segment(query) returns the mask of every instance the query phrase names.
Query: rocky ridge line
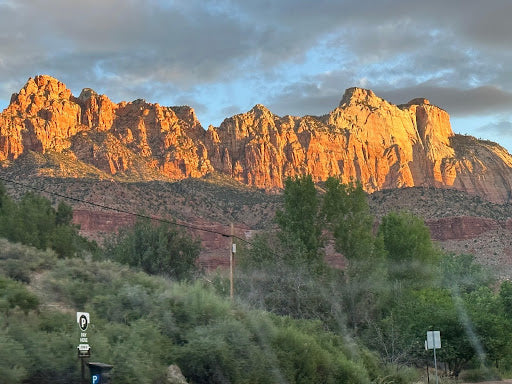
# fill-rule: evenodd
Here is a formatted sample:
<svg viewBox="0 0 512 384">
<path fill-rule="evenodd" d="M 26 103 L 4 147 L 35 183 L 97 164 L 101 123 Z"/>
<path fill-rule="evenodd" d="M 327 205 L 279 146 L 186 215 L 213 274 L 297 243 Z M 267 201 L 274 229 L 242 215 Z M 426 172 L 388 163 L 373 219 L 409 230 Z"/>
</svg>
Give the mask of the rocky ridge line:
<svg viewBox="0 0 512 384">
<path fill-rule="evenodd" d="M 4 166 L 14 165 L 17 159 L 31 151 L 44 154 L 55 153 L 62 154 L 73 164 L 82 164 L 112 178 L 122 178 L 179 180 L 190 177 L 201 177 L 217 171 L 245 184 L 269 190 L 282 188 L 286 177 L 310 173 L 316 182 L 331 176 L 339 176 L 343 182 L 359 179 L 368 192 L 392 188 L 426 186 L 457 189 L 496 202 L 508 202 L 512 194 L 512 157 L 505 149 L 496 144 L 453 133 L 447 112 L 420 98 L 398 106 L 381 99 L 368 89 L 347 88 L 338 107 L 324 116 L 277 116 L 260 104 L 247 112 L 227 118 L 219 127 L 203 128 L 190 107 L 165 107 L 140 100 L 115 104 L 107 97 L 87 88 L 76 98 L 63 83 L 51 77 L 43 75 L 29 79 L 23 88 L 12 96 L 10 105 L 0 114 L 0 159 Z M 60 163 L 51 170 L 55 176 L 73 175 L 73 167 Z"/>
</svg>

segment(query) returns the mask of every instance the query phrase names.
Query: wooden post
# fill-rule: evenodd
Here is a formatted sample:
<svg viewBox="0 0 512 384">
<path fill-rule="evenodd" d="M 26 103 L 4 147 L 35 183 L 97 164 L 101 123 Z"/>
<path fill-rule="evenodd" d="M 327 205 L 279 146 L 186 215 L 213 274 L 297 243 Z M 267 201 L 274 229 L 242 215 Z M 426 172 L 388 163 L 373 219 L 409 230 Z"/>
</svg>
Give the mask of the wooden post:
<svg viewBox="0 0 512 384">
<path fill-rule="evenodd" d="M 232 301 L 234 297 L 234 288 L 233 275 L 234 251 L 233 245 L 234 245 L 233 241 L 234 229 L 233 223 L 231 223 L 230 226 L 230 297 Z"/>
<path fill-rule="evenodd" d="M 85 373 L 85 364 L 83 356 L 81 359 L 80 357 L 81 363 L 81 382 L 82 384 L 86 384 Z"/>
</svg>

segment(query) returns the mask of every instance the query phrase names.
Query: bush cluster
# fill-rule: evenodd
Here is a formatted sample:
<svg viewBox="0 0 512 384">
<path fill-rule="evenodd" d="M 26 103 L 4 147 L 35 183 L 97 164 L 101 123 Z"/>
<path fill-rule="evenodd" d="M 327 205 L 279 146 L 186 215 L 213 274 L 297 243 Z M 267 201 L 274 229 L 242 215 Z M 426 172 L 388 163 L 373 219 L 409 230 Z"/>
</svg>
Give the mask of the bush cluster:
<svg viewBox="0 0 512 384">
<path fill-rule="evenodd" d="M 441 331 L 443 347 L 437 355 L 452 376 L 457 377 L 463 369 L 495 366 L 504 372 L 510 369 L 512 350 L 507 340 L 512 337 L 511 286 L 507 281 L 500 285 L 479 265 L 475 263 L 473 255 L 456 255 L 443 253 L 431 240 L 429 230 L 421 219 L 407 212 L 390 212 L 378 221 L 370 214 L 366 196 L 360 184 L 342 184 L 339 180 L 331 178 L 326 181 L 323 194 L 319 192 L 309 175 L 286 180 L 283 209 L 276 216 L 277 230 L 272 233 L 263 234 L 253 240 L 253 246 L 240 253 L 237 281 L 238 294 L 251 305 L 281 315 L 286 315 L 301 319 L 320 319 L 326 328 L 338 334 L 347 333 L 378 355 L 382 363 L 402 367 L 425 366 L 431 356 L 423 350 L 427 331 L 437 330 Z M 345 258 L 347 265 L 343 271 L 336 271 L 326 266 L 324 245 L 328 239 Z"/>
<path fill-rule="evenodd" d="M 61 203 L 55 210 L 47 200 L 31 193 L 14 203 L 0 187 L 0 237 L 0 277 L 0 377 L 10 383 L 71 383 L 79 381 L 79 364 L 75 353 L 79 335 L 74 312 L 87 310 L 92 316 L 88 334 L 94 360 L 114 365 L 114 383 L 163 383 L 169 366 L 177 364 L 190 383 L 406 383 L 419 380 L 416 367 L 424 366 L 431 357 L 423 348 L 427 330 L 440 330 L 443 344 L 436 357 L 453 377 L 466 370 L 468 377 L 494 377 L 512 369 L 512 350 L 507 342 L 512 336 L 512 282 L 497 282 L 468 255 L 444 254 L 432 242 L 423 221 L 407 212 L 391 212 L 378 222 L 370 214 L 363 187 L 329 178 L 321 195 L 309 176 L 287 180 L 283 208 L 276 216 L 276 230 L 251 239 L 251 247 L 238 247 L 236 276 L 236 301 L 226 297 L 226 280 L 220 275 L 212 280 L 203 279 L 196 266 L 200 243 L 168 224 L 158 224 L 143 219 L 116 235 L 93 257 L 79 257 L 91 252 L 90 245 L 78 236 L 76 227 L 71 226 L 71 208 Z M 347 265 L 342 271 L 331 268 L 324 262 L 326 239 L 346 257 Z"/>
<path fill-rule="evenodd" d="M 55 209 L 49 200 L 39 195 L 32 193 L 26 193 L 19 201 L 15 201 L 7 194 L 4 186 L 0 183 L 0 236 L 11 241 L 33 246 L 39 249 L 53 249 L 59 257 L 73 257 L 85 252 L 92 252 L 96 250 L 96 245 L 81 237 L 78 232 L 78 227 L 72 224 L 72 207 L 61 201 Z"/>
<path fill-rule="evenodd" d="M 110 261 L 86 261 L 78 258 L 57 260 L 49 265 L 43 261 L 48 257 L 44 252 L 34 251 L 34 256 L 38 261 L 34 271 L 38 276 L 37 285 L 44 294 L 36 295 L 31 292 L 32 286 L 8 278 L 2 264 L 0 268 L 0 358 L 0 374 L 11 383 L 78 383 L 80 373 L 76 351 L 79 335 L 74 311 L 88 311 L 92 317 L 88 335 L 94 360 L 114 365 L 113 375 L 115 383 L 163 383 L 168 366 L 176 363 L 191 383 L 273 383 L 277 382 L 300 383 L 371 383 L 368 366 L 380 366 L 375 357 L 333 333 L 325 330 L 321 322 L 296 320 L 250 309 L 221 297 L 202 281 L 177 283 L 163 277 L 151 276 Z M 10 261 L 22 258 L 28 247 L 8 246 Z"/>
</svg>

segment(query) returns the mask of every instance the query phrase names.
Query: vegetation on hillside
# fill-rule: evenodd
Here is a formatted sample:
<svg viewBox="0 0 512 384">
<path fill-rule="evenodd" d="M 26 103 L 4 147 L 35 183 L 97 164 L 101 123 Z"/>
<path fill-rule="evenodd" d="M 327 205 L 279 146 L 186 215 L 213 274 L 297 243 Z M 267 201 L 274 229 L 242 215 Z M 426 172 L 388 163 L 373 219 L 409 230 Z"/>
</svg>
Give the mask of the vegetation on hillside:
<svg viewBox="0 0 512 384">
<path fill-rule="evenodd" d="M 150 274 L 156 275 L 160 274 L 176 280 L 191 279 L 199 272 L 196 262 L 200 252 L 200 240 L 193 239 L 175 227 L 170 223 L 162 222 L 158 225 L 147 218 L 142 218 L 137 221 L 133 227 L 123 229 L 105 245 L 105 254 L 111 259 L 123 264 L 137 267 Z"/>
<path fill-rule="evenodd" d="M 177 364 L 190 383 L 273 383 L 278 382 L 301 383 L 369 383 L 375 375 L 386 375 L 387 371 L 369 351 L 346 342 L 342 336 L 325 330 L 321 322 L 296 320 L 250 309 L 242 304 L 234 304 L 218 295 L 205 282 L 177 283 L 163 277 L 150 276 L 109 261 L 96 262 L 79 258 L 58 259 L 53 251 L 42 251 L 1 240 L 0 281 L 0 375 L 8 383 L 71 383 L 79 381 L 80 372 L 76 351 L 79 340 L 75 311 L 88 311 L 91 317 L 91 327 L 87 332 L 94 359 L 114 365 L 113 383 L 163 383 L 168 365 Z M 28 260 L 32 263 L 30 285 L 8 277 L 6 271 L 8 263 Z"/>
<path fill-rule="evenodd" d="M 427 330 L 440 330 L 443 347 L 437 351 L 438 361 L 445 364 L 448 373 L 456 377 L 469 371 L 473 377 L 489 378 L 512 371 L 512 351 L 508 341 L 512 336 L 512 283 L 496 281 L 468 255 L 445 254 L 435 247 L 423 222 L 408 212 L 390 212 L 378 221 L 371 215 L 366 195 L 359 184 L 345 185 L 334 179 L 327 180 L 324 192 L 320 194 L 309 176 L 287 180 L 281 210 L 276 213 L 277 230 L 264 233 L 251 240 L 250 246 L 239 244 L 235 301 L 228 300 L 224 275 L 202 277 L 194 263 L 199 251 L 198 242 L 170 225 L 141 220 L 133 227 L 122 231 L 99 249 L 80 237 L 70 220 L 71 208 L 61 202 L 54 206 L 45 198 L 30 193 L 15 202 L 0 188 L 0 285 L 0 377 L 8 383 L 78 383 L 81 374 L 75 350 L 79 342 L 75 311 L 88 311 L 91 315 L 91 327 L 88 334 L 94 360 L 114 365 L 113 383 L 163 383 L 169 365 L 178 364 L 189 383 L 408 383 L 419 380 L 421 370 L 433 357 L 423 349 Z M 349 265 L 342 271 L 327 266 L 323 260 L 326 238 L 331 237 L 337 250 L 345 255 Z"/>
<path fill-rule="evenodd" d="M 327 329 L 338 334 L 349 334 L 365 346 L 379 355 L 382 362 L 404 367 L 425 366 L 431 357 L 424 349 L 424 341 L 428 330 L 440 330 L 444 347 L 438 351 L 438 360 L 445 363 L 450 374 L 456 377 L 466 368 L 478 369 L 484 376 L 493 377 L 498 369 L 502 374 L 512 368 L 511 347 L 506 341 L 512 336 L 512 318 L 507 309 L 510 285 L 506 282 L 501 284 L 490 277 L 482 267 L 474 263 L 471 255 L 445 254 L 436 248 L 423 221 L 407 212 L 391 212 L 381 218 L 377 229 L 361 185 L 344 185 L 333 179 L 326 181 L 324 194 L 317 194 L 311 178 L 307 176 L 288 180 L 283 205 L 283 211 L 277 214 L 278 233 L 263 235 L 256 239 L 253 247 L 245 252 L 241 261 L 239 291 L 244 300 L 258 307 L 278 314 L 307 319 L 321 319 Z M 337 250 L 343 253 L 348 260 L 348 267 L 341 272 L 325 267 L 321 258 L 311 258 L 312 254 L 321 254 L 324 237 L 320 233 L 333 237 Z"/>
<path fill-rule="evenodd" d="M 39 195 L 32 193 L 27 193 L 18 201 L 13 200 L 6 192 L 5 187 L 0 183 L 0 236 L 8 239 L 13 242 L 18 242 L 44 250 L 48 248 L 53 249 L 59 257 L 74 257 L 86 251 L 94 251 L 97 246 L 78 235 L 78 228 L 72 224 L 72 207 L 61 201 L 55 209 L 49 200 Z"/>
</svg>

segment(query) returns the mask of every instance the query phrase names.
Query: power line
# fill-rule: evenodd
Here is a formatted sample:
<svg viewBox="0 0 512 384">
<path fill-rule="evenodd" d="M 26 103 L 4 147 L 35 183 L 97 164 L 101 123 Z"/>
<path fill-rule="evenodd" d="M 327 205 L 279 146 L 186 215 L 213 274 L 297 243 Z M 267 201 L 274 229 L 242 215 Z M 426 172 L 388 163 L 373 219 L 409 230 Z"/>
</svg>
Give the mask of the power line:
<svg viewBox="0 0 512 384">
<path fill-rule="evenodd" d="M 144 218 L 168 224 L 193 230 L 216 234 L 225 237 L 235 238 L 252 246 L 255 246 L 252 243 L 240 237 L 233 234 L 227 234 L 214 230 L 192 226 L 192 225 L 178 223 L 165 219 L 153 216 L 143 215 L 145 214 L 136 213 L 126 210 L 105 205 L 69 196 L 56 192 L 50 191 L 40 187 L 33 186 L 0 176 L 0 180 L 27 188 L 73 201 L 78 202 L 100 208 L 130 215 L 141 218 Z"/>
</svg>

